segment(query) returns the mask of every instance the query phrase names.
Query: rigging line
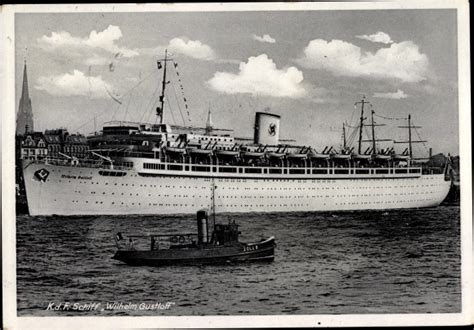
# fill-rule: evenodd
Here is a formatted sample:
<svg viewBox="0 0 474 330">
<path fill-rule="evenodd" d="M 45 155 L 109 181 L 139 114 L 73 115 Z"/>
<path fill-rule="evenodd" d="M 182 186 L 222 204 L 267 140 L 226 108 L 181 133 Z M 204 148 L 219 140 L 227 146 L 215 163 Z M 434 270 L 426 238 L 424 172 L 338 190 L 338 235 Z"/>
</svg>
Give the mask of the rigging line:
<svg viewBox="0 0 474 330">
<path fill-rule="evenodd" d="M 73 132 L 76 131 L 77 131 L 85 126 L 91 122 L 98 117 L 99 117 L 106 113 L 104 112 L 101 113 L 97 116 L 96 116 L 89 120 L 85 122 L 79 126 L 74 129 L 73 128 Z"/>
<path fill-rule="evenodd" d="M 367 126 L 364 126 L 365 134 L 366 132 L 367 139 L 371 139 L 371 134 L 370 136 L 367 128 Z"/>
<path fill-rule="evenodd" d="M 115 101 L 116 102 L 120 104 L 122 104 L 121 100 L 118 99 L 119 96 L 115 96 L 109 89 L 107 86 L 107 83 L 104 81 L 102 81 L 102 86 L 105 91 L 109 97 Z"/>
<path fill-rule="evenodd" d="M 137 99 L 140 99 L 140 95 L 136 95 L 138 96 L 134 98 L 131 98 L 131 103 L 133 103 L 132 106 L 133 106 L 132 109 L 133 112 L 130 114 L 134 114 L 139 107 L 138 106 Z M 138 94 L 139 93 L 137 89 L 136 94 Z M 131 119 L 135 118 L 137 117 L 131 117 Z M 134 110 L 136 111 L 133 111 Z"/>
<path fill-rule="evenodd" d="M 141 110 L 143 106 L 144 100 L 145 99 L 143 93 L 139 90 L 137 90 L 137 100 L 134 102 L 136 106 L 135 110 L 137 113 L 138 114 Z"/>
<path fill-rule="evenodd" d="M 345 126 L 351 128 L 359 128 L 360 126 L 361 125 L 353 126 L 346 123 Z"/>
<path fill-rule="evenodd" d="M 149 74 L 148 75 L 133 86 L 126 92 L 121 96 L 124 97 L 131 93 L 135 89 L 140 86 L 143 82 L 149 79 L 154 72 L 153 72 Z"/>
<path fill-rule="evenodd" d="M 157 92 L 159 87 L 159 84 L 156 84 L 155 89 L 149 99 L 144 109 L 141 118 L 140 116 L 140 120 L 141 122 L 144 118 L 147 112 L 149 112 L 153 113 L 154 111 L 154 106 L 156 103 L 157 98 L 155 96 L 155 98 L 152 96 L 156 95 Z M 153 105 L 150 112 L 149 108 L 150 110 L 150 105 L 153 102 Z M 150 115 L 149 113 L 147 121 L 149 120 Z M 154 102 L 152 101 L 154 100 Z"/>
<path fill-rule="evenodd" d="M 184 100 L 185 100 L 185 104 L 187 105 L 187 103 L 185 95 L 183 88 L 181 77 L 177 69 L 177 63 L 173 61 L 173 65 L 172 67 L 175 72 L 176 75 L 180 84 L 181 90 L 181 94 Z M 174 84 L 172 83 L 176 99 L 180 113 L 181 116 L 183 120 L 183 124 L 186 125 L 186 123 L 183 115 L 181 112 L 181 107 L 179 106 L 179 102 L 177 96 L 177 92 L 176 92 Z M 191 122 L 191 120 L 188 108 L 185 109 L 187 109 L 187 113 L 188 121 Z"/>
<path fill-rule="evenodd" d="M 419 133 L 416 127 L 414 127 L 414 129 L 420 141 L 423 141 L 422 138 Z M 422 142 L 423 146 L 425 147 L 425 151 L 428 152 L 429 152 L 429 150 L 425 142 Z"/>
<path fill-rule="evenodd" d="M 116 116 L 118 111 L 122 105 L 121 103 L 119 104 L 117 104 L 115 108 L 115 110 L 112 116 L 112 121 L 116 119 L 115 118 Z"/>
<path fill-rule="evenodd" d="M 351 146 L 353 142 L 351 138 L 346 136 L 346 144 L 347 146 Z"/>
<path fill-rule="evenodd" d="M 156 106 L 158 101 L 158 98 L 155 98 L 151 106 L 152 111 L 150 111 L 148 112 L 148 116 L 146 120 L 147 123 L 151 123 L 150 120 L 150 116 L 155 113 L 154 112 L 153 109 L 155 109 Z M 156 118 L 158 118 L 158 116 L 155 116 L 155 125 L 156 123 Z"/>
<path fill-rule="evenodd" d="M 342 132 L 341 131 L 341 135 L 340 137 L 341 141 L 340 146 L 341 150 L 344 146 L 344 141 L 346 144 L 346 148 L 347 146 L 347 137 L 348 136 L 344 137 L 344 133 Z"/>
<path fill-rule="evenodd" d="M 184 117 L 182 113 L 181 109 L 177 95 L 175 87 L 173 83 L 171 83 L 173 90 L 174 94 L 177 104 L 179 111 L 181 117 L 183 122 L 183 126 L 187 125 L 186 124 Z"/>
<path fill-rule="evenodd" d="M 165 90 L 165 100 L 167 103 L 170 110 L 169 113 L 170 113 L 174 124 L 177 125 L 177 123 L 174 116 L 171 106 L 171 105 L 168 99 L 168 95 Z M 164 111 L 164 109 L 161 110 Z"/>
<path fill-rule="evenodd" d="M 346 126 L 346 145 L 349 146 L 353 143 L 351 141 L 351 137 L 353 133 L 354 132 L 351 132 Z"/>
<path fill-rule="evenodd" d="M 354 112 L 355 114 L 356 108 L 354 108 L 352 112 L 350 121 L 349 121 L 352 125 L 353 122 Z"/>
<path fill-rule="evenodd" d="M 121 105 L 116 105 L 115 110 L 112 116 L 111 120 L 114 121 L 116 116 L 116 114 L 119 109 Z"/>
<path fill-rule="evenodd" d="M 132 96 L 131 94 L 128 99 L 127 105 L 125 109 L 125 113 L 123 119 L 123 121 L 127 121 L 126 120 L 128 114 L 128 110 L 131 102 Z"/>
<path fill-rule="evenodd" d="M 140 89 L 136 88 L 145 80 L 142 80 L 136 85 L 132 88 L 136 94 L 135 99 L 134 97 L 133 101 L 135 105 L 135 111 L 138 112 L 141 110 L 143 103 L 143 95 Z"/>
<path fill-rule="evenodd" d="M 388 100 L 389 99 L 381 99 L 384 100 L 384 101 L 381 107 L 378 107 L 378 109 L 385 109 L 387 108 Z M 403 117 L 399 117 L 402 119 L 396 119 L 399 120 L 403 120 Z M 378 112 L 373 113 L 376 115 L 377 113 Z"/>
<path fill-rule="evenodd" d="M 353 130 L 351 134 L 350 133 L 348 141 L 351 146 L 354 142 L 357 134 L 357 130 Z"/>
<path fill-rule="evenodd" d="M 376 113 L 374 113 L 374 116 L 385 119 L 390 120 L 407 120 L 407 118 L 405 117 L 388 117 L 380 115 L 379 115 Z"/>
<path fill-rule="evenodd" d="M 355 136 L 358 132 L 359 128 L 359 126 L 352 126 L 349 128 L 353 128 L 353 129 L 350 134 L 351 136 Z"/>
</svg>

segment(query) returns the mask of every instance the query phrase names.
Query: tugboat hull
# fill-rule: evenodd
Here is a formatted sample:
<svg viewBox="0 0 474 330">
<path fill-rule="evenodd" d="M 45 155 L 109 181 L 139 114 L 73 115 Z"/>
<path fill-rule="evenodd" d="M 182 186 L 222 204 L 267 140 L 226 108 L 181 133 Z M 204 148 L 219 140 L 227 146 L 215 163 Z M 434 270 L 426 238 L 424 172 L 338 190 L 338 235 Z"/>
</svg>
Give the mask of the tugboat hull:
<svg viewBox="0 0 474 330">
<path fill-rule="evenodd" d="M 193 247 L 167 249 L 165 250 L 152 250 L 148 251 L 138 250 L 118 250 L 112 258 L 133 266 L 158 266 L 181 265 L 198 265 L 221 264 L 238 263 L 261 262 L 270 262 L 274 260 L 274 254 L 275 242 L 273 237 L 264 241 L 252 244 L 241 244 L 227 246 L 209 245 Z"/>
</svg>

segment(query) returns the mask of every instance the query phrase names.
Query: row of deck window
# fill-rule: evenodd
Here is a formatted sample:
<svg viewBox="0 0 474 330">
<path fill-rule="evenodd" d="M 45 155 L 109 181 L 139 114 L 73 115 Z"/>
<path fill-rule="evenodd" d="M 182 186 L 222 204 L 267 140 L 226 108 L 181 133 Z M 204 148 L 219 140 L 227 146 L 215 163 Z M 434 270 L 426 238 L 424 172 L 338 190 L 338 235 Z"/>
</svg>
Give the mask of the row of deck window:
<svg viewBox="0 0 474 330">
<path fill-rule="evenodd" d="M 343 169 L 337 168 L 333 169 L 329 168 L 317 168 L 313 169 L 297 168 L 284 169 L 278 168 L 265 168 L 253 167 L 249 168 L 233 167 L 222 167 L 200 166 L 193 166 L 172 164 L 152 163 L 144 163 L 142 168 L 146 169 L 163 170 L 182 171 L 207 172 L 232 173 L 261 174 L 342 174 L 419 174 L 421 170 L 418 168 L 398 168 L 390 169 L 386 168 L 368 169 Z"/>
</svg>

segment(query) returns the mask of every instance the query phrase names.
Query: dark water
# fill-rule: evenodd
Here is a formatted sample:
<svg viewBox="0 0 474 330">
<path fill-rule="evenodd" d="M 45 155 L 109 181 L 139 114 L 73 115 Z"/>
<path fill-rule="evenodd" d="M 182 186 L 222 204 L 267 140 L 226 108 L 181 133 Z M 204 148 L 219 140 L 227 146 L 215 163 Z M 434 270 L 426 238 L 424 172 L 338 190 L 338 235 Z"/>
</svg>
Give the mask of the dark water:
<svg viewBox="0 0 474 330">
<path fill-rule="evenodd" d="M 276 237 L 277 244 L 275 262 L 268 264 L 209 266 L 179 266 L 159 268 L 126 266 L 111 258 L 115 250 L 113 237 L 117 231 L 135 233 L 181 231 L 194 231 L 194 216 L 161 216 L 32 217 L 22 216 L 17 218 L 17 265 L 18 315 L 76 316 L 99 315 L 150 315 L 321 314 L 376 313 L 444 313 L 461 311 L 460 264 L 460 207 L 443 206 L 432 209 L 361 213 L 301 213 L 232 215 L 241 226 L 242 241 L 249 241 L 272 235 Z M 46 310 L 49 303 L 101 303 L 94 311 Z M 169 309 L 144 310 L 142 303 L 150 304 L 174 302 Z M 105 303 L 137 304 L 129 310 L 120 309 L 108 310 Z"/>
</svg>

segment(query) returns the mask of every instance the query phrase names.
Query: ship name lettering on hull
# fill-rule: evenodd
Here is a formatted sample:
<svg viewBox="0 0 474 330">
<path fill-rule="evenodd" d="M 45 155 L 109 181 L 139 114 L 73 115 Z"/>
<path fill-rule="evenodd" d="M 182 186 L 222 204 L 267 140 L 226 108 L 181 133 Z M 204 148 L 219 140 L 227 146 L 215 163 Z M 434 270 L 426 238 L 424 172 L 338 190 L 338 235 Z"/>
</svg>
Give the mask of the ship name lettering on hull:
<svg viewBox="0 0 474 330">
<path fill-rule="evenodd" d="M 73 179 L 88 180 L 92 180 L 92 177 L 90 176 L 81 176 L 65 175 L 64 174 L 60 177 L 66 179 Z"/>
</svg>

